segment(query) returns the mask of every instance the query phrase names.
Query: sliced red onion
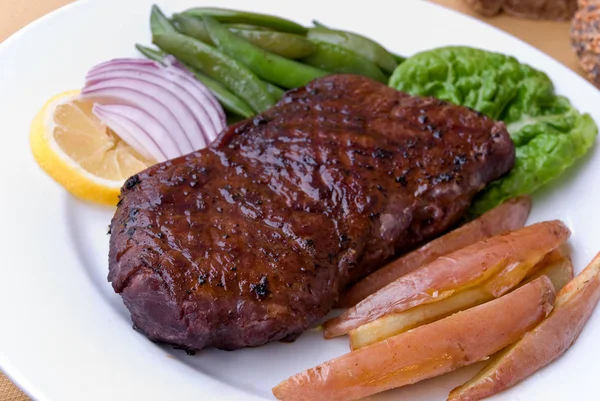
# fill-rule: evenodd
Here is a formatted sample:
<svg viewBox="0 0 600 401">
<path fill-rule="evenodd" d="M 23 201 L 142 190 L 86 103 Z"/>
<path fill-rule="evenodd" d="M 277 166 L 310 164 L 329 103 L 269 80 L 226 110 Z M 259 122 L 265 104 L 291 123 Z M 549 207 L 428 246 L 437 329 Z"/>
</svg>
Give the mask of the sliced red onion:
<svg viewBox="0 0 600 401">
<path fill-rule="evenodd" d="M 127 65 L 146 66 L 156 66 L 160 68 L 162 66 L 157 62 L 152 60 L 146 59 L 124 58 L 119 59 L 115 59 L 103 62 L 93 67 L 89 70 L 88 74 L 107 68 L 112 68 L 113 66 L 127 64 Z"/>
<path fill-rule="evenodd" d="M 217 99 L 211 91 L 204 85 L 200 85 L 198 88 L 209 100 L 217 113 L 217 117 L 215 120 L 220 122 L 224 127 L 226 124 L 226 116 L 224 111 Z M 194 81 L 198 82 L 193 73 L 190 71 L 172 55 L 167 55 L 165 58 L 165 62 L 170 66 L 175 68 L 166 70 L 170 73 L 183 73 L 183 76 Z"/>
<path fill-rule="evenodd" d="M 107 105 L 95 104 L 91 111 L 127 143 L 135 149 L 144 149 L 138 152 L 147 159 L 153 159 L 159 162 L 165 161 L 168 157 L 162 149 L 157 146 L 157 139 L 168 138 L 168 133 L 164 129 L 152 116 L 141 110 L 125 105 Z M 163 147 L 174 157 L 178 155 L 177 149 L 172 145 Z M 150 128 L 146 132 L 142 127 Z M 159 126 L 159 130 L 154 129 Z M 169 142 L 163 140 L 165 144 Z M 159 131 L 158 134 L 154 131 Z"/>
<path fill-rule="evenodd" d="M 159 86 L 168 91 L 174 96 L 179 98 L 189 110 L 192 115 L 191 117 L 198 129 L 202 132 L 202 136 L 192 135 L 187 135 L 193 146 L 197 149 L 206 146 L 207 139 L 218 134 L 222 125 L 219 123 L 215 124 L 210 117 L 204 105 L 198 101 L 198 96 L 201 96 L 201 92 L 188 89 L 193 85 L 183 85 L 183 80 L 179 79 L 175 80 L 165 79 L 164 75 L 151 69 L 142 70 L 138 69 L 116 68 L 112 70 L 105 70 L 87 75 L 86 85 L 92 85 L 99 82 L 110 81 L 114 79 L 127 78 L 144 81 Z M 196 116 L 195 120 L 192 116 Z"/>
<path fill-rule="evenodd" d="M 88 79 L 92 76 L 101 73 L 118 70 L 129 70 L 153 72 L 167 75 L 170 79 L 177 80 L 179 79 L 173 79 L 172 75 L 175 74 L 190 85 L 186 85 L 188 91 L 199 100 L 206 99 L 214 107 L 205 107 L 215 127 L 221 127 L 217 130 L 217 135 L 226 125 L 226 115 L 219 103 L 210 90 L 203 85 L 194 77 L 192 73 L 188 70 L 172 56 L 168 55 L 165 59 L 167 67 L 163 66 L 155 61 L 139 59 L 121 59 L 115 60 L 111 63 L 104 63 L 92 69 L 88 74 Z"/>
<path fill-rule="evenodd" d="M 124 140 L 142 155 L 160 161 L 177 157 L 202 148 L 214 140 L 226 125 L 224 111 L 210 91 L 203 85 L 186 69 L 171 62 L 166 66 L 150 60 L 138 59 L 116 59 L 99 64 L 90 70 L 86 78 L 86 84 L 81 93 L 82 100 L 95 102 L 93 112 Z"/>
<path fill-rule="evenodd" d="M 181 69 L 182 70 L 193 76 L 192 72 L 191 72 L 180 62 L 174 56 L 169 54 L 164 57 L 163 61 L 168 65 L 174 66 Z"/>
<path fill-rule="evenodd" d="M 152 97 L 145 94 L 134 89 L 116 86 L 102 88 L 84 88 L 81 94 L 82 99 L 101 104 L 115 104 L 128 105 L 148 112 L 148 114 L 153 115 L 164 127 L 167 131 L 177 147 L 179 154 L 185 154 L 193 151 L 188 139 L 175 117 L 164 105 Z"/>
<path fill-rule="evenodd" d="M 103 90 L 109 88 L 128 88 L 139 92 L 155 100 L 159 103 L 173 116 L 175 123 L 179 125 L 183 134 L 184 139 L 181 144 L 184 149 L 192 151 L 207 146 L 203 134 L 198 125 L 191 111 L 180 97 L 174 95 L 170 92 L 155 84 L 143 80 L 127 78 L 118 78 L 93 83 L 85 87 L 83 94 L 99 90 Z M 191 137 L 198 138 L 201 142 L 199 146 L 193 143 Z"/>
</svg>

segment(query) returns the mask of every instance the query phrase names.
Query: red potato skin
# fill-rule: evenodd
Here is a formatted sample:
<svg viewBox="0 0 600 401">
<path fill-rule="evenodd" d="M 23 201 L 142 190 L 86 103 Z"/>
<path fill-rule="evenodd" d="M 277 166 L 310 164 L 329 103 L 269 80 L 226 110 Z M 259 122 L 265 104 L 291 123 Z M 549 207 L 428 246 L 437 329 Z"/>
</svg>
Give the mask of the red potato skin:
<svg viewBox="0 0 600 401">
<path fill-rule="evenodd" d="M 500 362 L 495 361 L 496 368 L 485 375 L 488 379 L 479 381 L 475 386 L 469 382 L 453 390 L 448 397 L 448 401 L 476 401 L 496 394 L 513 386 L 549 364 L 564 354 L 577 339 L 595 308 L 600 298 L 600 252 L 585 270 L 561 290 L 558 294 L 555 307 L 551 314 L 533 330 L 525 335 L 523 339 L 501 354 Z"/>
<path fill-rule="evenodd" d="M 401 312 L 410 308 L 439 300 L 451 295 L 457 289 L 465 289 L 499 272 L 504 267 L 510 268 L 526 260 L 533 265 L 542 260 L 544 256 L 564 243 L 570 237 L 570 230 L 561 222 L 556 220 L 534 224 L 513 232 L 493 237 L 476 243 L 441 257 L 413 272 L 401 277 L 346 311 L 340 316 L 330 320 L 324 324 L 324 337 L 331 338 L 346 334 L 351 330 L 388 314 Z M 506 291 L 510 288 L 503 284 L 504 277 L 494 277 L 495 286 Z M 493 293 L 497 297 L 503 293 Z"/>
<path fill-rule="evenodd" d="M 284 381 L 272 390 L 277 399 L 285 401 L 312 401 L 316 400 L 343 401 L 355 400 L 390 389 L 403 386 L 446 373 L 481 360 L 516 341 L 545 318 L 552 308 L 555 297 L 555 291 L 549 279 L 544 276 L 500 298 L 440 320 L 357 350 L 300 373 Z"/>
<path fill-rule="evenodd" d="M 511 199 L 507 201 L 476 219 L 438 238 L 394 261 L 363 279 L 350 288 L 346 292 L 338 303 L 338 307 L 347 308 L 351 307 L 395 280 L 442 256 L 482 240 L 523 227 L 529 215 L 531 208 L 531 198 L 526 196 Z"/>
</svg>

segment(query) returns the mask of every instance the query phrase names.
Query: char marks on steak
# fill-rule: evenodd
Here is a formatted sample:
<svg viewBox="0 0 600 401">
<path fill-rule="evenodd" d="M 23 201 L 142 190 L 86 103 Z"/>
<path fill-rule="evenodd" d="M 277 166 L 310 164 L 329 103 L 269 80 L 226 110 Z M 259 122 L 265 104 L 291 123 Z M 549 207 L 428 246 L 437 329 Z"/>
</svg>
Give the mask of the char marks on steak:
<svg viewBox="0 0 600 401">
<path fill-rule="evenodd" d="M 276 106 L 258 116 L 227 128 L 209 148 L 150 168 L 126 181 L 111 227 L 109 279 L 131 313 L 134 325 L 151 339 L 195 350 L 210 346 L 230 350 L 280 340 L 292 340 L 328 313 L 344 287 L 374 270 L 393 255 L 443 233 L 461 218 L 477 191 L 512 168 L 515 149 L 504 126 L 466 108 L 434 99 L 409 96 L 364 77 L 338 74 L 316 80 L 307 86 L 288 92 Z"/>
</svg>

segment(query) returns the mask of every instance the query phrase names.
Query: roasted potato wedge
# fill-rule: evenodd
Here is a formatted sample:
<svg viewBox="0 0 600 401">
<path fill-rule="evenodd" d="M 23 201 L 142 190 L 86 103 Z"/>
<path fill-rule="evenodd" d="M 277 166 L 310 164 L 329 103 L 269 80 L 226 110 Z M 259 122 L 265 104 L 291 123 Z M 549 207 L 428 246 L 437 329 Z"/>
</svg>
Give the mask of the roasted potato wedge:
<svg viewBox="0 0 600 401">
<path fill-rule="evenodd" d="M 561 356 L 576 340 L 593 311 L 600 298 L 600 254 L 598 254 L 587 267 L 558 293 L 555 306 L 551 314 L 533 330 L 529 332 L 519 341 L 492 358 L 486 367 L 471 380 L 463 385 L 453 390 L 448 397 L 448 401 L 475 401 L 494 395 L 510 387 L 523 380 Z"/>
<path fill-rule="evenodd" d="M 355 400 L 393 388 L 399 387 L 442 374 L 479 361 L 520 339 L 524 334 L 545 318 L 552 308 L 555 296 L 555 291 L 549 279 L 544 276 L 500 298 L 404 333 L 349 353 L 293 376 L 273 388 L 273 393 L 277 399 L 288 401 L 310 401 L 317 400 L 340 401 Z"/>
<path fill-rule="evenodd" d="M 492 300 L 496 297 L 484 287 L 477 287 L 462 291 L 442 300 L 418 306 L 399 313 L 387 315 L 350 331 L 350 348 L 354 350 L 377 342 L 419 326 L 438 320 L 459 311 L 473 307 Z M 535 279 L 544 275 L 549 277 L 558 292 L 573 276 L 573 268 L 570 259 L 558 251 L 553 251 L 532 269 L 536 273 L 530 276 L 525 283 L 531 282 Z M 522 273 L 515 269 L 509 273 L 517 276 L 511 281 L 515 286 L 519 284 L 517 280 L 522 279 Z"/>
<path fill-rule="evenodd" d="M 396 314 L 387 315 L 350 331 L 350 349 L 355 350 L 369 345 L 404 332 L 413 328 L 438 320 L 454 313 L 486 302 L 494 298 L 490 293 L 479 287 L 459 292 L 438 302 L 421 305 Z"/>
<path fill-rule="evenodd" d="M 548 254 L 566 241 L 570 235 L 568 228 L 561 221 L 549 221 L 535 224 L 510 233 L 496 236 L 461 249 L 439 258 L 423 267 L 396 280 L 351 308 L 338 317 L 324 323 L 324 338 L 331 338 L 345 334 L 351 330 L 389 314 L 399 313 L 417 306 L 439 301 L 461 291 L 478 286 L 482 286 L 495 297 L 499 297 L 520 282 L 532 268 Z"/>
<path fill-rule="evenodd" d="M 553 284 L 556 291 L 560 291 L 565 285 L 573 279 L 574 275 L 573 265 L 570 257 L 566 256 L 561 252 L 557 251 L 553 251 L 542 260 L 523 281 L 522 285 L 532 281 L 537 278 L 544 275 L 549 277 Z"/>
<path fill-rule="evenodd" d="M 507 201 L 476 219 L 430 242 L 416 250 L 405 255 L 373 273 L 357 283 L 346 292 L 338 303 L 339 307 L 348 308 L 353 306 L 393 281 L 442 256 L 482 240 L 523 227 L 529 215 L 531 208 L 531 199 L 525 196 L 512 199 Z"/>
</svg>

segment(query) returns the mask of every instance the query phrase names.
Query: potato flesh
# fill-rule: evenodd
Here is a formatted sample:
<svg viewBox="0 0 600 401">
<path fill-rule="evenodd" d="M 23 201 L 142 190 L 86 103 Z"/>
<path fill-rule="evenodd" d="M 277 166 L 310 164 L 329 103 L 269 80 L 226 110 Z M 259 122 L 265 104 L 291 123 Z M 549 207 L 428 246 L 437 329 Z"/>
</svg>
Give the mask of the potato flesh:
<svg viewBox="0 0 600 401">
<path fill-rule="evenodd" d="M 483 289 L 478 287 L 460 292 L 450 297 L 434 303 L 422 305 L 397 314 L 387 315 L 372 322 L 368 323 L 350 331 L 350 346 L 352 350 L 355 350 L 409 330 L 415 327 L 435 321 L 450 315 L 453 313 L 484 303 L 494 298 L 493 296 Z"/>
<path fill-rule="evenodd" d="M 564 243 L 571 234 L 561 221 L 550 221 L 535 224 L 507 234 L 499 235 L 464 248 L 442 257 L 417 270 L 398 279 L 349 309 L 340 316 L 325 323 L 324 337 L 330 338 L 342 335 L 356 328 L 386 315 L 399 313 L 417 306 L 439 301 L 452 295 L 457 292 L 472 288 L 486 281 L 484 288 L 496 297 L 500 296 L 519 283 L 531 268 L 542 260 L 544 256 Z M 493 281 L 487 279 L 495 275 Z"/>
<path fill-rule="evenodd" d="M 574 274 L 572 262 L 568 256 L 563 256 L 561 252 L 554 251 L 545 258 L 540 264 L 540 269 L 534 268 L 533 274 L 528 275 L 524 281 L 523 284 L 529 283 L 535 279 L 544 275 L 550 278 L 556 290 L 559 291 L 569 282 L 573 279 Z"/>
<path fill-rule="evenodd" d="M 428 325 L 423 326 L 349 353 L 291 377 L 274 388 L 273 392 L 277 399 L 288 401 L 311 401 L 315 400 L 346 401 L 359 399 L 379 392 L 413 383 L 446 373 L 481 360 L 521 338 L 526 332 L 537 325 L 551 310 L 555 295 L 553 285 L 547 277 L 542 277 L 509 294 L 487 303 L 453 315 Z"/>
<path fill-rule="evenodd" d="M 491 359 L 487 366 L 471 380 L 463 385 L 456 388 L 449 394 L 448 401 L 475 401 L 491 396 L 511 387 L 563 355 L 578 337 L 598 302 L 600 298 L 600 254 L 598 254 L 584 270 L 564 287 L 559 291 L 554 309 L 550 315 L 534 329 L 526 334 L 522 339 Z"/>
<path fill-rule="evenodd" d="M 454 313 L 492 300 L 496 297 L 481 286 L 456 293 L 448 298 L 436 302 L 418 306 L 397 314 L 387 315 L 350 331 L 350 348 L 354 350 L 374 343 L 421 325 L 435 321 Z M 543 259 L 539 264 L 529 270 L 535 272 L 524 284 L 544 275 L 549 277 L 558 292 L 573 276 L 572 264 L 569 258 L 563 256 L 559 251 L 554 251 Z M 513 270 L 512 274 L 519 274 L 517 270 Z M 515 285 L 517 280 L 512 280 Z"/>
<path fill-rule="evenodd" d="M 442 256 L 477 242 L 505 232 L 512 231 L 523 227 L 531 209 L 531 199 L 525 196 L 511 199 L 507 201 L 476 219 L 398 259 L 368 276 L 349 289 L 343 296 L 337 306 L 346 308 L 351 307 L 395 280 Z"/>
</svg>

